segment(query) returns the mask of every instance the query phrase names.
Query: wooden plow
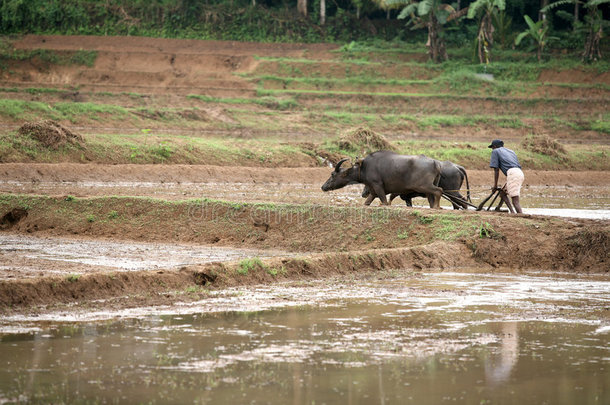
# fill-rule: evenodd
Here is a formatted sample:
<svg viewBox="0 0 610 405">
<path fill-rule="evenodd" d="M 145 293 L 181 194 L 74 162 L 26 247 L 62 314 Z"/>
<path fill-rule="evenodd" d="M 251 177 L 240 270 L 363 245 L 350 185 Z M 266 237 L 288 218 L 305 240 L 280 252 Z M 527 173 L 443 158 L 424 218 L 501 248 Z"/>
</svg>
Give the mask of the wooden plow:
<svg viewBox="0 0 610 405">
<path fill-rule="evenodd" d="M 491 194 L 482 201 L 478 206 L 473 204 L 470 202 L 456 196 L 443 192 L 442 196 L 446 199 L 452 203 L 455 203 L 459 205 L 466 205 L 475 208 L 476 211 L 481 211 L 485 209 L 485 205 L 486 205 L 490 199 L 491 201 L 485 210 L 490 211 L 499 196 L 500 200 L 498 204 L 494 210 L 497 211 L 508 212 L 505 210 L 500 209 L 505 203 L 511 213 L 515 212 L 510 201 L 506 192 L 503 187 L 492 190 Z"/>
<path fill-rule="evenodd" d="M 504 186 L 501 188 L 497 188 L 491 192 L 491 194 L 480 203 L 476 210 L 479 211 L 483 210 L 486 203 L 491 199 L 491 203 L 489 205 L 486 210 L 489 211 L 495 202 L 498 197 L 500 197 L 500 200 L 498 204 L 495 209 L 495 211 L 502 211 L 501 207 L 504 202 L 508 208 L 511 213 L 515 213 L 511 203 L 505 190 Z"/>
</svg>

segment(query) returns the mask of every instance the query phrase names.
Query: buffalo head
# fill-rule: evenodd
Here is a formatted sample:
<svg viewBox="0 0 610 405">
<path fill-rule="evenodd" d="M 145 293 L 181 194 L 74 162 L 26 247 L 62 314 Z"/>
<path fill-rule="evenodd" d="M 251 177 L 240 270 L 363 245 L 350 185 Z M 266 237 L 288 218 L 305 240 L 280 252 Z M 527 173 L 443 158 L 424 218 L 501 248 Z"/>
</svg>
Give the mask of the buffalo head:
<svg viewBox="0 0 610 405">
<path fill-rule="evenodd" d="M 323 191 L 328 191 L 338 189 L 350 184 L 354 184 L 359 182 L 360 170 L 360 162 L 356 162 L 352 167 L 348 168 L 341 169 L 341 165 L 346 161 L 350 159 L 344 158 L 339 161 L 336 165 L 334 170 L 331 175 L 325 183 L 321 187 Z"/>
</svg>

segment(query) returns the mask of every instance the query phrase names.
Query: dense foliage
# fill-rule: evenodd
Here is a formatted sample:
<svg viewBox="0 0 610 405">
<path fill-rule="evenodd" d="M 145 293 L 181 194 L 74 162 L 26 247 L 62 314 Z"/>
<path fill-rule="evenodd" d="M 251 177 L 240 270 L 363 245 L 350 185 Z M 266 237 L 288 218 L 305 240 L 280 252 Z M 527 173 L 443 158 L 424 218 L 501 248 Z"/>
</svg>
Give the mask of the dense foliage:
<svg viewBox="0 0 610 405">
<path fill-rule="evenodd" d="M 406 24 L 406 20 L 397 18 L 412 1 L 404 0 L 255 0 L 0 0 L 0 34 L 43 33 L 47 34 L 128 35 L 180 38 L 216 39 L 271 42 L 345 42 L 375 39 L 426 42 L 426 27 Z M 487 31 L 492 17 L 497 40 L 494 46 L 504 48 L 514 45 L 514 39 L 521 30 L 528 29 L 524 15 L 536 22 L 542 17 L 540 8 L 549 1 L 531 0 L 513 0 L 487 14 Z M 567 1 L 548 11 L 544 19 L 555 40 L 547 47 L 578 50 L 584 48 L 586 33 L 582 30 L 574 30 L 574 19 L 585 20 L 585 0 Z M 481 35 L 481 19 L 486 13 L 478 13 L 476 18 L 449 18 L 439 35 L 450 45 L 464 46 L 474 44 Z M 461 0 L 446 6 L 455 11 L 464 10 L 469 6 L 496 2 L 477 0 Z M 589 3 L 608 3 L 603 0 L 589 0 Z M 297 8 L 297 3 L 306 4 L 305 8 Z M 420 4 L 432 3 L 432 0 L 423 0 Z M 571 21 L 566 15 L 573 15 Z"/>
<path fill-rule="evenodd" d="M 86 34 L 93 35 L 139 35 L 187 38 L 246 40 L 270 42 L 289 41 L 309 42 L 358 40 L 372 35 L 390 39 L 400 34 L 402 24 L 392 20 L 363 18 L 359 20 L 349 9 L 339 9 L 333 4 L 334 11 L 330 13 L 323 28 L 318 23 L 318 18 L 312 14 L 309 18 L 300 17 L 296 12 L 296 4 L 265 2 L 253 6 L 250 1 L 173 0 L 0 0 L 0 32 L 5 34 L 24 33 Z"/>
</svg>

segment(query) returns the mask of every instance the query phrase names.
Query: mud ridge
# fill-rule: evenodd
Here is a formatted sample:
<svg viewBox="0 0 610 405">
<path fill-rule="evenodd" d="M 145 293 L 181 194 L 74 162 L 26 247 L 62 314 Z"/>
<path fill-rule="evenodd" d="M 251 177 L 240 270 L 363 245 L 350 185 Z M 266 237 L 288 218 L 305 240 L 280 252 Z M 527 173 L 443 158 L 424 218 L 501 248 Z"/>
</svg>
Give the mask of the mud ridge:
<svg viewBox="0 0 610 405">
<path fill-rule="evenodd" d="M 166 304 L 201 298 L 199 294 L 187 295 L 180 293 L 203 285 L 206 289 L 240 285 L 264 284 L 290 280 L 319 279 L 337 275 L 397 269 L 438 271 L 476 265 L 465 245 L 458 243 L 442 246 L 438 242 L 429 245 L 404 249 L 390 249 L 306 255 L 298 257 L 282 257 L 244 261 L 218 262 L 193 266 L 187 266 L 177 270 L 138 271 L 128 272 L 101 272 L 83 275 L 57 276 L 48 276 L 37 279 L 5 280 L 0 281 L 0 310 L 5 313 L 44 306 L 89 302 L 97 300 L 119 299 L 121 306 Z M 246 267 L 246 262 L 253 263 Z"/>
<path fill-rule="evenodd" d="M 100 272 L 82 275 L 58 276 L 48 276 L 37 279 L 0 280 L 0 313 L 17 313 L 25 311 L 35 311 L 59 305 L 101 305 L 105 307 L 122 308 L 151 305 L 169 305 L 203 299 L 209 290 L 233 286 L 265 284 L 296 280 L 312 280 L 353 274 L 374 273 L 395 270 L 426 271 L 453 271 L 461 269 L 477 269 L 482 272 L 499 271 L 510 271 L 518 268 L 539 270 L 541 262 L 550 260 L 557 272 L 578 271 L 607 272 L 607 248 L 610 238 L 609 231 L 595 233 L 585 230 L 576 233 L 564 243 L 542 249 L 533 245 L 528 252 L 522 245 L 488 239 L 466 242 L 448 242 L 440 241 L 408 248 L 378 249 L 331 253 L 315 253 L 294 257 L 255 258 L 237 261 L 215 262 L 167 270 L 120 272 Z M 565 261 L 565 246 L 574 251 L 586 252 L 586 263 L 581 255 Z"/>
</svg>

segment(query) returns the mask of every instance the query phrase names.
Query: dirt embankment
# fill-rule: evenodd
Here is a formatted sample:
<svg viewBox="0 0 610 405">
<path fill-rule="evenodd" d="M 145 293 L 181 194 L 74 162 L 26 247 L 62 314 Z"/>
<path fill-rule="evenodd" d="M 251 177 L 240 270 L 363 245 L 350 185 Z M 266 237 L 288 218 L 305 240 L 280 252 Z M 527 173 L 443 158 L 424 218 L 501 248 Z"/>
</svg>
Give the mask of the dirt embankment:
<svg viewBox="0 0 610 405">
<path fill-rule="evenodd" d="M 200 286 L 222 286 L 297 278 L 320 277 L 357 271 L 386 270 L 391 268 L 438 270 L 463 267 L 488 269 L 527 269 L 578 272 L 608 272 L 610 231 L 605 221 L 550 218 L 525 215 L 515 216 L 486 212 L 439 212 L 431 210 L 410 210 L 403 208 L 344 208 L 324 206 L 261 204 L 243 204 L 209 201 L 168 202 L 161 200 L 130 198 L 88 198 L 84 199 L 17 196 L 4 195 L 0 203 L 4 231 L 48 236 L 178 242 L 198 244 L 280 249 L 300 253 L 300 257 L 264 259 L 245 272 L 241 263 L 214 263 L 158 272 L 101 273 L 84 275 L 76 279 L 65 277 L 49 277 L 38 280 L 13 280 L 0 282 L 0 304 L 5 310 L 52 303 L 113 297 L 141 292 L 165 292 Z"/>
</svg>

